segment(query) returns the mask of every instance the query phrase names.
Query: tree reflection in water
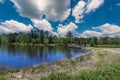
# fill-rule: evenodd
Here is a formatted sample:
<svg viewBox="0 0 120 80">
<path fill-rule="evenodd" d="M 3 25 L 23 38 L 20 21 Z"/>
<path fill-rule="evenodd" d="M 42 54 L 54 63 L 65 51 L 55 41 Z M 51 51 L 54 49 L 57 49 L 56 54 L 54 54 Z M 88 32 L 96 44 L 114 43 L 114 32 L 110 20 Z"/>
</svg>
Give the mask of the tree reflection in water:
<svg viewBox="0 0 120 80">
<path fill-rule="evenodd" d="M 61 46 L 57 47 L 43 46 L 39 47 L 41 46 L 26 45 L 22 46 L 18 45 L 7 45 L 5 46 L 0 46 L 0 62 L 6 66 L 12 65 L 11 66 L 11 67 L 16 68 L 21 68 L 27 65 L 29 66 L 38 65 L 43 64 L 41 63 L 48 62 L 46 63 L 50 64 L 55 61 L 57 61 L 64 58 L 69 58 L 77 56 L 81 54 L 85 54 L 88 52 L 84 51 L 83 51 L 79 49 L 72 49 L 65 47 L 59 47 Z"/>
</svg>

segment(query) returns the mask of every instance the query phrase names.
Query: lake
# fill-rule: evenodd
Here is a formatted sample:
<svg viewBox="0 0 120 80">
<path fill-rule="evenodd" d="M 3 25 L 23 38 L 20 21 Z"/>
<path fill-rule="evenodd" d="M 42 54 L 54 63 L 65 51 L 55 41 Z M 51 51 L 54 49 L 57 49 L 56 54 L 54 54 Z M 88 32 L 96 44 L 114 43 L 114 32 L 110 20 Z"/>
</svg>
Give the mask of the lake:
<svg viewBox="0 0 120 80">
<path fill-rule="evenodd" d="M 36 46 L 22 46 L 14 45 L 11 45 L 7 46 L 0 46 L 0 68 L 4 67 L 13 68 L 17 68 L 30 67 L 43 64 L 43 63 L 47 63 L 50 64 L 54 62 L 55 61 L 61 60 L 62 59 L 69 58 L 78 57 L 76 56 L 87 54 L 87 52 L 83 50 L 79 49 L 73 49 L 65 47 L 50 47 L 46 46 L 42 47 Z"/>
</svg>

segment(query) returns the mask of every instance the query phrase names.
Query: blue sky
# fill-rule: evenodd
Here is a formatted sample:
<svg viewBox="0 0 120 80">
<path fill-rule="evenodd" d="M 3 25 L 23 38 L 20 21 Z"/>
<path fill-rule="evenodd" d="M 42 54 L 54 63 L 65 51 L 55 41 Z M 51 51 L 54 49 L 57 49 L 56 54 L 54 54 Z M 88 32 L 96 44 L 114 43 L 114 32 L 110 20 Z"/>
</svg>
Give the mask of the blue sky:
<svg viewBox="0 0 120 80">
<path fill-rule="evenodd" d="M 60 0 L 51 0 L 51 2 L 47 0 L 4 0 L 0 0 L 0 33 L 5 33 L 24 32 L 28 31 L 34 27 L 47 31 L 49 31 L 54 34 L 64 35 L 69 31 L 73 32 L 73 34 L 75 34 L 78 36 L 84 37 L 99 36 L 99 37 L 103 36 L 116 37 L 120 37 L 120 0 Z M 30 28 L 25 28 L 28 27 Z M 23 30 L 26 29 L 28 30 Z"/>
</svg>

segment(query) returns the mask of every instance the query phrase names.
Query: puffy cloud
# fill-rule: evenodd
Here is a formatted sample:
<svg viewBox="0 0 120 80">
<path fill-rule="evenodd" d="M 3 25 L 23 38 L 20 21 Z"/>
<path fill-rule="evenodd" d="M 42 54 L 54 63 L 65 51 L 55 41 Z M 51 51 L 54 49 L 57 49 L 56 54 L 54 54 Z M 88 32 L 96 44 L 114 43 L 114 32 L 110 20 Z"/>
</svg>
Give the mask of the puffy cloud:
<svg viewBox="0 0 120 80">
<path fill-rule="evenodd" d="M 53 35 L 58 36 L 58 33 L 53 31 L 53 29 L 50 23 L 45 19 L 42 20 L 32 19 L 32 21 L 35 27 L 39 29 L 39 30 L 48 31 L 49 33 L 49 35 Z"/>
<path fill-rule="evenodd" d="M 91 30 L 88 30 L 82 33 L 80 36 L 83 37 L 87 38 L 88 37 L 94 37 L 92 36 L 97 37 L 120 37 L 120 26 L 112 24 L 107 23 L 105 24 L 97 27 L 93 27 L 93 30 L 89 31 Z M 101 32 L 98 32 L 99 31 Z"/>
<path fill-rule="evenodd" d="M 96 10 L 98 8 L 104 3 L 104 0 L 87 0 L 89 1 L 80 0 L 76 6 L 72 9 L 72 14 L 75 18 L 77 23 L 78 21 L 79 23 L 79 20 L 83 18 L 86 13 L 88 14 L 89 13 Z"/>
<path fill-rule="evenodd" d="M 15 7 L 21 16 L 27 17 L 30 18 L 40 18 L 41 10 L 38 8 L 41 7 L 43 8 L 43 7 L 38 5 L 39 1 L 40 1 L 42 0 L 37 1 L 39 0 L 11 0 L 9 1 L 13 2 Z M 43 4 L 42 1 L 41 4 Z"/>
<path fill-rule="evenodd" d="M 85 8 L 86 2 L 82 1 L 79 1 L 78 3 L 73 9 L 72 15 L 75 17 L 77 23 L 78 21 L 79 23 L 79 19 L 83 18 L 83 14 L 85 10 Z"/>
<path fill-rule="evenodd" d="M 31 24 L 30 26 L 29 24 L 28 26 L 22 23 L 12 20 L 8 21 L 8 20 L 4 22 L 1 22 L 0 25 L 0 33 L 13 33 L 17 32 L 15 33 L 23 32 L 27 32 L 31 30 L 32 28 Z"/>
<path fill-rule="evenodd" d="M 102 35 L 100 36 L 104 36 L 113 37 L 111 36 L 116 37 L 118 37 L 116 36 L 120 37 L 120 26 L 112 24 L 107 23 L 101 26 L 95 27 L 92 28 L 95 29 L 101 30 Z"/>
<path fill-rule="evenodd" d="M 58 33 L 56 32 L 52 32 L 50 33 L 54 36 L 57 36 L 58 38 Z"/>
<path fill-rule="evenodd" d="M 86 10 L 87 8 L 86 13 L 91 13 L 89 12 L 94 11 L 101 6 L 104 2 L 104 0 L 89 0 L 86 8 Z"/>
<path fill-rule="evenodd" d="M 1 25 L 0 26 L 0 33 L 10 33 L 11 31 L 7 28 Z"/>
<path fill-rule="evenodd" d="M 0 3 L 4 3 L 4 0 L 0 0 Z"/>
<path fill-rule="evenodd" d="M 99 32 L 87 30 L 81 34 L 80 37 L 88 38 L 91 37 L 100 37 L 101 33 Z"/>
<path fill-rule="evenodd" d="M 120 3 L 117 3 L 116 6 L 120 6 Z"/>
<path fill-rule="evenodd" d="M 50 23 L 45 19 L 41 20 L 34 19 L 31 21 L 35 24 L 33 25 L 40 30 L 47 31 L 51 32 L 53 29 Z"/>
<path fill-rule="evenodd" d="M 70 31 L 74 34 L 76 34 L 76 30 L 78 27 L 78 26 L 71 22 L 72 23 L 67 24 L 69 25 L 64 26 L 60 24 L 58 28 L 58 31 L 57 31 L 59 35 L 63 37 Z"/>
<path fill-rule="evenodd" d="M 70 8 L 69 10 L 70 4 L 70 0 L 49 0 L 45 2 L 49 2 L 49 4 L 48 4 L 46 9 L 44 11 L 47 18 L 48 19 L 56 21 L 57 20 L 63 21 L 64 20 L 70 15 Z M 44 0 L 44 1 L 45 1 L 46 0 Z"/>
<path fill-rule="evenodd" d="M 27 17 L 31 19 L 41 19 L 41 17 L 45 15 L 47 19 L 56 21 L 58 20 L 62 21 L 66 19 L 70 14 L 70 7 L 69 9 L 70 4 L 70 0 L 11 0 L 11 2 L 13 2 L 15 7 L 20 14 L 22 16 Z"/>
</svg>

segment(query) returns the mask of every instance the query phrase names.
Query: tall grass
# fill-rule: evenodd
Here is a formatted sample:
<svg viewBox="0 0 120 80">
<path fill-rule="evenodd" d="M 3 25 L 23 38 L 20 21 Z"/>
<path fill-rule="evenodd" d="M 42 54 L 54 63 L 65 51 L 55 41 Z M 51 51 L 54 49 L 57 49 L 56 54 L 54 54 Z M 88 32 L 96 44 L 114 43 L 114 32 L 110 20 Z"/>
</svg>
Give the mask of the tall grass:
<svg viewBox="0 0 120 80">
<path fill-rule="evenodd" d="M 81 70 L 83 69 L 77 69 L 79 70 L 75 73 L 72 73 L 72 71 L 67 72 L 66 70 L 65 72 L 63 71 L 60 72 L 56 70 L 51 70 L 53 68 L 51 68 L 50 67 L 51 73 L 51 74 L 46 76 L 46 77 L 44 76 L 39 79 L 38 78 L 34 79 L 36 77 L 31 77 L 33 78 L 29 80 L 120 80 L 120 54 L 113 54 L 115 53 L 109 54 L 110 53 L 102 50 L 103 49 L 98 49 L 94 55 L 92 54 L 94 57 L 91 58 L 96 58 L 92 60 L 97 60 L 98 62 L 98 64 L 94 66 L 96 67 L 88 70 L 88 69 Z M 82 56 L 78 58 L 75 59 L 77 60 L 74 60 L 70 59 L 67 64 L 63 64 L 60 62 L 57 64 L 61 66 L 65 69 L 69 67 L 65 67 L 70 64 L 73 68 L 73 70 L 76 65 L 77 67 L 77 63 L 81 63 L 80 62 L 89 60 L 89 56 Z M 9 73 L 15 73 L 20 71 L 18 70 L 3 69 L 1 70 L 0 71 L 0 80 L 9 80 L 10 77 L 7 77 L 6 74 Z M 36 73 L 36 75 L 40 73 L 41 71 L 42 73 L 42 70 L 46 69 L 43 65 L 43 68 L 42 66 L 40 67 L 33 67 L 31 70 L 33 75 L 34 74 Z M 49 69 L 48 69 L 46 70 L 44 71 L 46 71 L 50 70 Z M 93 65 L 95 64 L 91 64 L 89 65 Z M 49 67 L 47 66 L 47 68 L 50 68 Z M 72 70 L 72 68 L 69 69 Z"/>
<path fill-rule="evenodd" d="M 107 66 L 104 70 L 100 70 L 99 68 L 95 70 L 82 70 L 78 73 L 73 75 L 70 75 L 66 73 L 53 73 L 48 76 L 49 77 L 44 77 L 39 80 L 119 80 L 120 78 L 120 66 L 112 65 L 108 67 Z"/>
<path fill-rule="evenodd" d="M 7 77 L 6 77 L 2 75 L 0 75 L 0 80 L 7 80 Z"/>
<path fill-rule="evenodd" d="M 99 51 L 95 56 L 99 61 L 99 63 L 96 67 L 95 69 L 91 70 L 81 70 L 77 73 L 76 74 L 72 74 L 65 72 L 67 73 L 63 72 L 65 73 L 55 73 L 55 72 L 50 74 L 48 77 L 43 77 L 39 80 L 120 80 L 120 55 L 116 55 L 112 56 L 109 54 L 102 53 Z M 69 61 L 73 64 L 75 62 L 71 61 Z M 106 60 L 107 58 L 107 62 Z"/>
</svg>

